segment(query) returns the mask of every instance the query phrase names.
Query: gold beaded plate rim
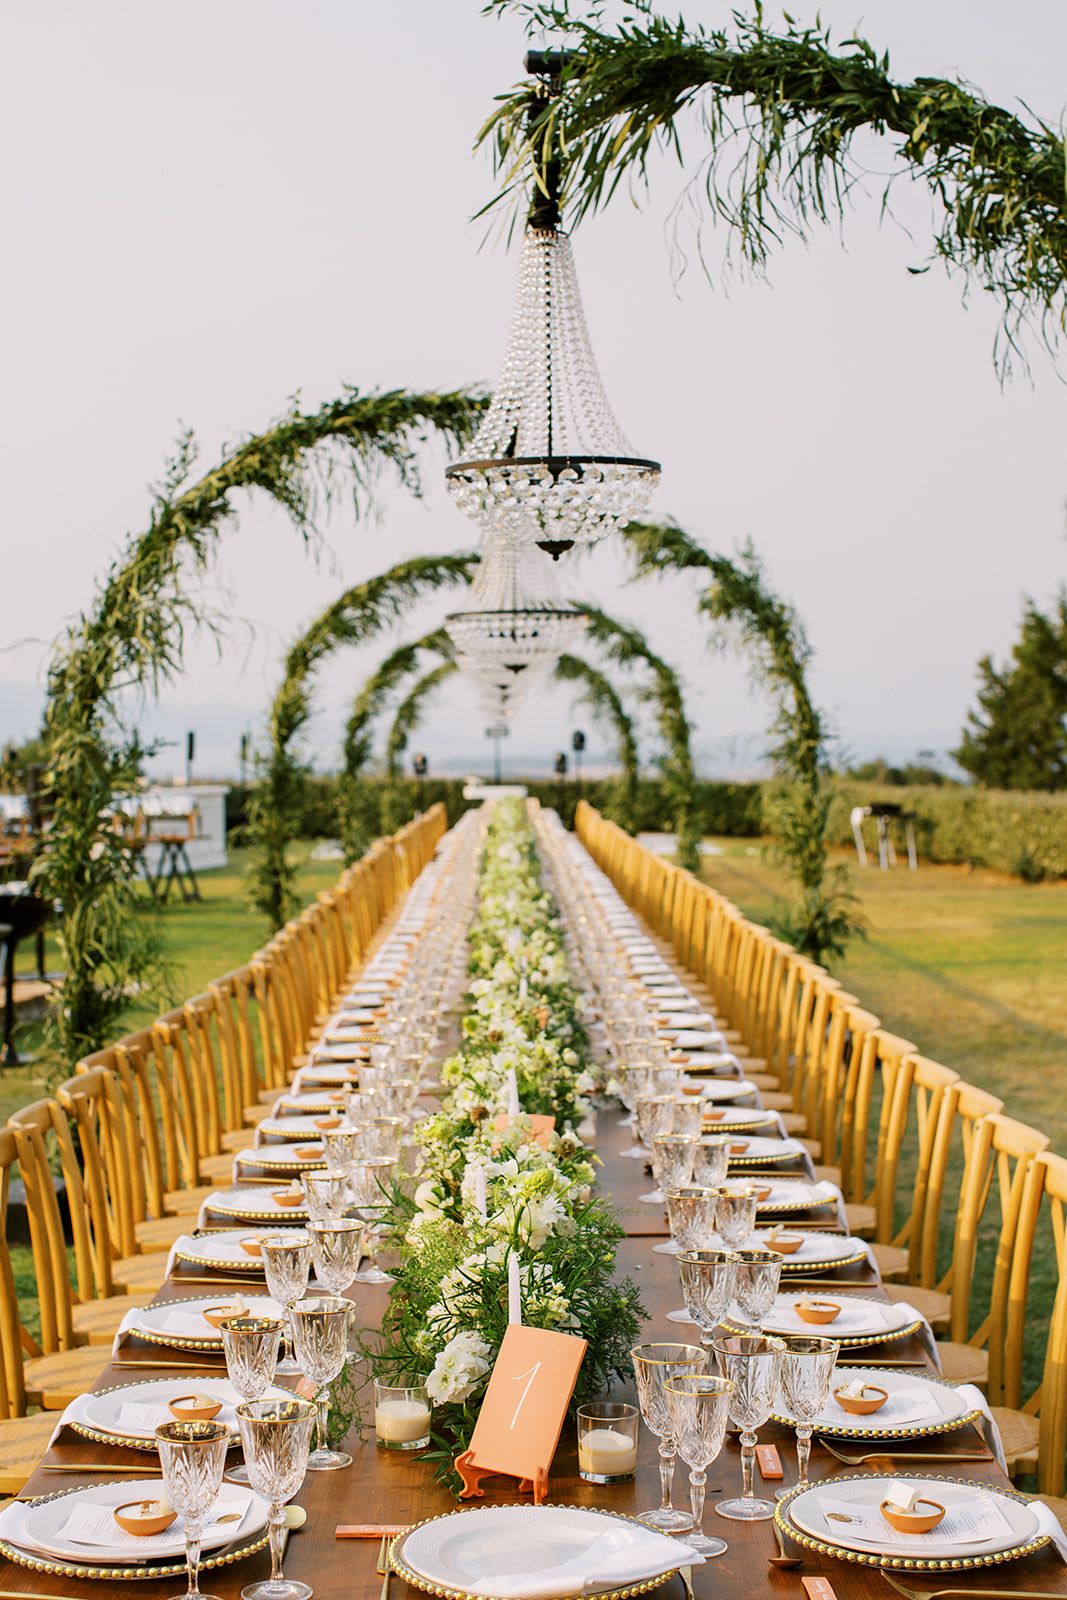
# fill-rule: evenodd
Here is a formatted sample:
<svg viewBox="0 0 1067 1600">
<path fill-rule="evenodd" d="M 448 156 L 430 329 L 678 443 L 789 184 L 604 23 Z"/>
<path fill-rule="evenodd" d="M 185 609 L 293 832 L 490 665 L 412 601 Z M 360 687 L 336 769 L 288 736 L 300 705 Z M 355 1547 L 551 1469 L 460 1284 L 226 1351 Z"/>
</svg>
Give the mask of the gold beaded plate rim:
<svg viewBox="0 0 1067 1600">
<path fill-rule="evenodd" d="M 862 1566 L 887 1568 L 896 1572 L 953 1572 L 1006 1563 L 1031 1554 L 1049 1542 L 1050 1536 L 1039 1532 L 1036 1536 L 1006 1550 L 973 1555 L 924 1559 L 911 1556 L 892 1556 L 873 1551 L 857 1551 L 847 1546 L 821 1540 L 800 1530 L 786 1515 L 792 1500 L 816 1486 L 808 1485 L 790 1490 L 776 1505 L 773 1519 L 779 1530 L 804 1548 Z M 967 1487 L 1015 1501 L 1025 1506 L 1030 1504 L 1026 1496 L 1012 1489 L 970 1479 L 929 1475 L 925 1480 Z M 885 1482 L 885 1473 L 844 1474 L 827 1481 L 833 1485 L 864 1480 Z"/>
<path fill-rule="evenodd" d="M 287 1147 L 286 1143 L 274 1146 L 265 1146 L 253 1148 L 238 1153 L 235 1159 L 240 1168 L 259 1168 L 274 1170 L 281 1172 L 296 1171 L 311 1171 L 326 1166 L 325 1152 L 321 1151 L 312 1156 L 298 1157 L 281 1155 L 274 1157 L 270 1156 L 269 1151 L 276 1149 L 283 1153 Z"/>
<path fill-rule="evenodd" d="M 864 1424 L 858 1415 L 854 1423 L 830 1426 L 813 1424 L 817 1434 L 831 1438 L 887 1439 L 927 1437 L 956 1430 L 977 1421 L 982 1415 L 980 1407 L 973 1407 L 956 1417 L 939 1423 L 923 1424 L 900 1423 L 890 1430 L 883 1425 L 880 1429 L 869 1422 Z M 834 1370 L 863 1376 L 867 1385 L 877 1383 L 879 1376 L 883 1378 L 888 1375 L 887 1370 L 871 1367 L 847 1367 Z M 906 1375 L 907 1381 L 935 1385 L 956 1393 L 956 1386 L 944 1379 L 918 1372 Z M 796 1421 L 784 1412 L 772 1412 L 772 1419 L 786 1426 L 795 1427 Z"/>
<path fill-rule="evenodd" d="M 492 1596 L 472 1596 L 469 1591 L 436 1584 L 407 1565 L 399 1551 L 404 1542 L 414 1533 L 428 1524 L 466 1515 L 479 1510 L 529 1509 L 529 1502 L 509 1506 L 489 1507 L 469 1507 L 420 1520 L 394 1539 L 389 1548 L 389 1559 L 393 1572 L 414 1587 L 445 1600 L 500 1600 Z M 659 1587 L 676 1574 L 684 1562 L 680 1561 L 676 1567 L 651 1579 L 639 1581 L 625 1586 L 567 1597 L 558 1600 L 625 1600 L 629 1597 L 648 1593 Z M 648 1527 L 638 1518 L 600 1508 L 567 1505 L 563 1506 L 546 1506 L 546 1509 L 579 1510 L 625 1522 L 633 1522 Z"/>
<path fill-rule="evenodd" d="M 922 1327 L 924 1319 L 920 1316 L 900 1328 L 859 1335 L 833 1334 L 833 1323 L 807 1325 L 804 1332 L 766 1329 L 767 1337 L 809 1337 L 814 1336 L 832 1338 L 842 1349 L 859 1348 L 896 1342 L 912 1337 Z M 752 1326 L 730 1320 L 727 1316 L 721 1324 L 732 1334 L 745 1335 L 752 1333 Z M 848 1295 L 848 1300 L 860 1300 L 866 1297 Z"/>
<path fill-rule="evenodd" d="M 261 1276 L 265 1276 L 265 1268 L 261 1257 L 252 1256 L 245 1253 L 243 1258 L 230 1257 L 216 1258 L 184 1248 L 175 1248 L 175 1258 L 201 1267 L 208 1267 L 226 1272 L 234 1271 L 247 1272 Z M 250 1237 L 244 1230 L 232 1230 L 242 1237 Z M 266 1236 L 275 1231 L 271 1229 L 258 1230 Z M 217 1233 L 225 1230 L 216 1230 Z"/>
<path fill-rule="evenodd" d="M 293 1207 L 277 1207 L 272 1211 L 243 1207 L 235 1200 L 227 1203 L 225 1193 L 221 1202 L 216 1202 L 208 1207 L 208 1213 L 234 1217 L 255 1224 L 263 1225 L 264 1218 L 276 1219 L 284 1226 L 285 1220 L 308 1219 L 306 1204 Z M 255 1188 L 243 1191 L 246 1195 L 256 1193 Z"/>
<path fill-rule="evenodd" d="M 224 1351 L 221 1331 L 212 1338 L 154 1331 L 140 1327 L 132 1327 L 126 1331 L 137 1339 L 178 1349 L 205 1350 L 220 1354 Z M 183 1306 L 213 1304 L 210 1296 L 194 1296 L 162 1302 L 160 1307 L 169 1310 Z"/>
<path fill-rule="evenodd" d="M 17 1564 L 38 1572 L 82 1579 L 147 1580 L 184 1575 L 187 1569 L 184 1551 L 179 1562 L 147 1562 L 118 1566 L 89 1565 L 63 1559 L 40 1556 L 0 1538 L 0 1553 Z M 214 1553 L 202 1556 L 199 1565 L 201 1571 L 230 1565 L 265 1548 L 270 1540 L 268 1527 Z M 81 1492 L 87 1488 L 85 1484 L 34 1498 L 28 1504 L 35 1506 Z M 115 1486 L 124 1483 L 122 1479 L 113 1481 Z M 102 1484 L 97 1487 L 108 1487 L 112 1485 Z"/>
<path fill-rule="evenodd" d="M 95 1442 L 125 1447 L 155 1454 L 157 1450 L 156 1440 L 145 1435 L 125 1435 L 114 1432 L 108 1432 L 83 1421 L 72 1419 L 68 1425 L 79 1434 Z M 164 1384 L 173 1390 L 181 1380 L 177 1378 L 162 1380 L 144 1380 L 110 1386 L 95 1392 L 94 1398 L 115 1394 L 125 1390 L 146 1388 L 154 1381 Z M 239 1429 L 235 1425 L 231 1433 L 231 1446 L 240 1443 Z M 267 1397 L 272 1398 L 289 1393 L 276 1385 L 270 1385 L 277 1392 L 274 1396 L 267 1390 Z M 220 1376 L 224 1376 L 224 1369 L 220 1369 Z M 189 1382 L 196 1381 L 191 1374 Z"/>
<path fill-rule="evenodd" d="M 727 1120 L 723 1118 L 703 1118 L 702 1132 L 704 1137 L 712 1137 L 720 1134 L 726 1138 L 735 1133 L 752 1132 L 759 1128 L 772 1128 L 777 1125 L 775 1113 L 740 1107 L 735 1109 L 746 1114 L 735 1120 Z M 724 1105 L 723 1110 L 732 1109 Z"/>
</svg>

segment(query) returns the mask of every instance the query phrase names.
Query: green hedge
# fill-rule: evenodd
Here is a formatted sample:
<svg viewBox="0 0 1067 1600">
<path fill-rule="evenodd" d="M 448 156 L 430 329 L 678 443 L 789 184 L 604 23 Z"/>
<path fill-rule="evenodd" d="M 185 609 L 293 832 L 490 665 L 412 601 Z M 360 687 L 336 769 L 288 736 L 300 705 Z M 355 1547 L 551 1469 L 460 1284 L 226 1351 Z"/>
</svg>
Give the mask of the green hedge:
<svg viewBox="0 0 1067 1600">
<path fill-rule="evenodd" d="M 1034 881 L 1067 877 L 1067 796 L 1019 791 L 992 791 L 968 787 L 886 786 L 840 781 L 830 810 L 830 839 L 833 844 L 850 846 L 854 843 L 849 818 L 853 806 L 889 802 L 915 813 L 915 836 L 919 856 L 934 863 L 975 865 Z M 899 851 L 902 847 L 903 828 L 893 823 L 893 835 Z M 868 824 L 868 849 L 874 829 Z"/>
</svg>

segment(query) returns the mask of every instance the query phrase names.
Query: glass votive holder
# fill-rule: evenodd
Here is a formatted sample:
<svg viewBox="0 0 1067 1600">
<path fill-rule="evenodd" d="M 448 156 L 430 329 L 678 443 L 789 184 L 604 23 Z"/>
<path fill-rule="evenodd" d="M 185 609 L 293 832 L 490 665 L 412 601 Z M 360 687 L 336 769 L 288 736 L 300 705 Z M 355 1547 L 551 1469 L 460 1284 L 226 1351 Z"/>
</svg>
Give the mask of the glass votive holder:
<svg viewBox="0 0 1067 1600">
<path fill-rule="evenodd" d="M 605 1402 L 591 1402 L 577 1409 L 579 1475 L 583 1480 L 600 1484 L 612 1484 L 630 1481 L 634 1478 L 637 1464 L 638 1409 L 630 1404 Z"/>
<path fill-rule="evenodd" d="M 375 1380 L 375 1430 L 379 1446 L 389 1449 L 410 1450 L 426 1447 L 430 1441 L 431 1407 L 426 1385 L 388 1385 Z"/>
</svg>

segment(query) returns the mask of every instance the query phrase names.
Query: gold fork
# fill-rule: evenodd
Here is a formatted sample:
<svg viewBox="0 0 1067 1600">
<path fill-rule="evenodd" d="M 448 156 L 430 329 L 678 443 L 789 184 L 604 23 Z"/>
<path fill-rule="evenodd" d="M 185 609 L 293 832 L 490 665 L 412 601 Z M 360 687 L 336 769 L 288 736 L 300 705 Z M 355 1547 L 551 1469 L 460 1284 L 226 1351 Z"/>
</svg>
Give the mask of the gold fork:
<svg viewBox="0 0 1067 1600">
<path fill-rule="evenodd" d="M 1062 1600 L 1062 1595 L 1057 1597 L 1053 1592 L 991 1589 L 973 1586 L 967 1589 L 953 1588 L 930 1591 L 912 1589 L 899 1583 L 884 1568 L 880 1570 L 882 1578 L 908 1600 L 943 1600 L 947 1597 L 967 1596 L 969 1600 Z"/>
<path fill-rule="evenodd" d="M 857 1466 L 878 1459 L 888 1459 L 907 1461 L 993 1461 L 993 1456 L 987 1453 L 912 1452 L 889 1449 L 876 1450 L 863 1454 L 846 1453 L 836 1449 L 823 1437 L 820 1442 L 829 1453 L 842 1463 L 852 1466 Z"/>
<path fill-rule="evenodd" d="M 383 1575 L 383 1581 L 379 1600 L 388 1600 L 388 1595 L 391 1572 L 391 1564 L 389 1554 L 389 1547 L 390 1537 L 387 1533 L 382 1539 L 377 1568 L 378 1573 Z"/>
</svg>

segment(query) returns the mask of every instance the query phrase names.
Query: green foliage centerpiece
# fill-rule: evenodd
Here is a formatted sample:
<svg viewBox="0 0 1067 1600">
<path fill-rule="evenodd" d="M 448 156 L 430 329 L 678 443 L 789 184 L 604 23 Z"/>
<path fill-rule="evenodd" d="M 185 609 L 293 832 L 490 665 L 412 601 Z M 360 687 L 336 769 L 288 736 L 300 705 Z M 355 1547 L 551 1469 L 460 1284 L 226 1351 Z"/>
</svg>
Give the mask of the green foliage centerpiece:
<svg viewBox="0 0 1067 1600">
<path fill-rule="evenodd" d="M 416 1128 L 420 1152 L 415 1186 L 394 1189 L 391 1221 L 400 1260 L 381 1332 L 368 1336 L 363 1349 L 377 1376 L 387 1381 L 425 1381 L 434 1406 L 434 1458 L 439 1478 L 453 1480 L 452 1459 L 468 1444 L 493 1364 L 508 1323 L 508 1265 L 512 1253 L 518 1258 L 523 1323 L 585 1337 L 588 1345 L 573 1404 L 604 1393 L 615 1376 L 624 1374 L 643 1314 L 635 1284 L 614 1279 L 616 1244 L 624 1235 L 608 1202 L 592 1197 L 593 1162 L 573 1129 L 590 1109 L 586 1096 L 594 1087 L 587 1040 L 580 1021 L 581 999 L 568 971 L 559 914 L 543 883 L 532 830 L 518 805 L 502 801 L 489 824 L 480 877 L 480 908 L 470 936 L 472 981 L 462 1026 L 464 1044 L 443 1068 L 444 1109 Z M 513 1072 L 523 1110 L 498 1130 L 495 1116 L 507 1107 Z M 556 1116 L 556 1130 L 539 1140 L 530 1117 L 537 1112 Z"/>
</svg>

